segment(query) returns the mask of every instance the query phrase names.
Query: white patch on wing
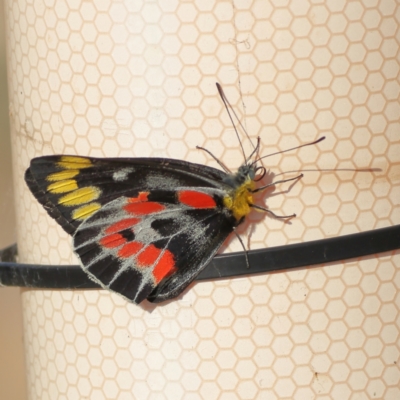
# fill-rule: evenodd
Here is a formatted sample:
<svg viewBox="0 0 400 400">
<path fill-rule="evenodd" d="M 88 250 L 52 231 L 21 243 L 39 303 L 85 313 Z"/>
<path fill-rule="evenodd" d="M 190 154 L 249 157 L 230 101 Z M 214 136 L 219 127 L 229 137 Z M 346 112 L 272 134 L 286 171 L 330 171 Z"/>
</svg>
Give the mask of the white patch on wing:
<svg viewBox="0 0 400 400">
<path fill-rule="evenodd" d="M 177 187 L 182 186 L 182 182 L 181 182 L 177 179 L 167 176 L 161 175 L 163 174 L 152 173 L 147 176 L 146 181 L 146 185 L 149 189 L 168 190 L 175 190 Z"/>
<path fill-rule="evenodd" d="M 114 181 L 121 182 L 127 180 L 130 173 L 134 171 L 134 168 L 132 167 L 125 167 L 127 168 L 123 168 L 113 173 L 113 177 L 112 175 Z"/>
</svg>

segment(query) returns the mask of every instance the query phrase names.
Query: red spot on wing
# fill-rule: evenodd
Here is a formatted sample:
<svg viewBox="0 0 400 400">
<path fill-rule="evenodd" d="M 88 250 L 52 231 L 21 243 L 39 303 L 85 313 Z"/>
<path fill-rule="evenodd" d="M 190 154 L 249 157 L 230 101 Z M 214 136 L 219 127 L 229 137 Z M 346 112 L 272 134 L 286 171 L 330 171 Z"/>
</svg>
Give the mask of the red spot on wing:
<svg viewBox="0 0 400 400">
<path fill-rule="evenodd" d="M 105 231 L 106 234 L 110 234 L 122 231 L 126 229 L 131 227 L 136 224 L 141 220 L 137 218 L 128 218 L 117 222 L 108 227 Z"/>
<path fill-rule="evenodd" d="M 200 209 L 208 208 L 212 208 L 216 207 L 216 203 L 213 197 L 209 195 L 202 192 L 196 191 L 187 190 L 178 192 L 178 199 L 181 203 L 189 206 L 195 208 L 202 208 Z"/>
<path fill-rule="evenodd" d="M 113 248 L 118 247 L 125 243 L 126 239 L 121 235 L 117 233 L 103 237 L 100 241 L 100 244 L 105 247 L 108 248 Z"/>
<path fill-rule="evenodd" d="M 175 263 L 173 254 L 168 250 L 163 250 L 156 247 L 152 244 L 149 245 L 143 249 L 144 245 L 143 243 L 133 241 L 125 244 L 118 252 L 118 256 L 122 258 L 128 258 L 136 254 L 137 266 L 141 268 L 147 268 L 154 267 L 152 272 L 156 285 L 163 279 L 176 271 Z"/>
<path fill-rule="evenodd" d="M 155 213 L 164 210 L 165 208 L 166 207 L 161 204 L 156 202 L 140 202 L 136 203 L 131 203 L 124 206 L 124 209 L 129 213 L 136 215 L 145 215 Z"/>
<path fill-rule="evenodd" d="M 148 200 L 148 196 L 149 192 L 139 192 L 139 193 L 138 197 L 134 198 L 135 197 L 129 198 L 128 197 L 128 202 L 130 203 L 147 202 Z"/>
<path fill-rule="evenodd" d="M 176 271 L 175 263 L 173 254 L 169 250 L 165 250 L 160 258 L 157 263 L 153 270 L 153 275 L 156 282 L 157 285 L 161 280 L 170 275 Z"/>
<path fill-rule="evenodd" d="M 118 256 L 122 257 L 123 258 L 128 258 L 136 254 L 143 248 L 143 244 L 139 242 L 132 241 L 124 245 L 118 252 Z"/>
<path fill-rule="evenodd" d="M 146 267 L 153 266 L 155 262 L 159 256 L 161 252 L 162 251 L 153 245 L 151 244 L 148 246 L 138 255 L 137 260 L 140 267 Z"/>
</svg>

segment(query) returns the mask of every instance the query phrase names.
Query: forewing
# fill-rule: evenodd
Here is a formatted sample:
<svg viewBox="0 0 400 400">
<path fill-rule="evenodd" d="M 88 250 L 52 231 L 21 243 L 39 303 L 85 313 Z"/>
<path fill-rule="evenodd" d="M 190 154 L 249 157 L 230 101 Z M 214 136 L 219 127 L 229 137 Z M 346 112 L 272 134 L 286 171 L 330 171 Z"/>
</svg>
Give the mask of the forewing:
<svg viewBox="0 0 400 400">
<path fill-rule="evenodd" d="M 80 259 L 84 269 L 92 279 L 105 288 L 118 293 L 135 303 L 139 303 L 146 298 L 155 302 L 163 301 L 178 296 L 207 264 L 235 226 L 235 220 L 222 205 L 224 192 L 217 189 L 179 188 L 175 190 L 157 190 L 150 192 L 142 192 L 133 198 L 121 197 L 107 204 L 80 225 L 74 237 L 74 250 Z"/>
<path fill-rule="evenodd" d="M 80 224 L 108 203 L 122 196 L 129 197 L 134 197 L 141 191 L 145 190 L 149 191 L 162 189 L 167 190 L 185 186 L 196 187 L 221 187 L 225 173 L 216 169 L 179 160 L 156 158 L 109 158 L 105 159 L 71 156 L 47 156 L 33 159 L 30 166 L 25 175 L 26 183 L 38 201 L 43 205 L 46 210 L 68 233 L 73 234 Z"/>
</svg>

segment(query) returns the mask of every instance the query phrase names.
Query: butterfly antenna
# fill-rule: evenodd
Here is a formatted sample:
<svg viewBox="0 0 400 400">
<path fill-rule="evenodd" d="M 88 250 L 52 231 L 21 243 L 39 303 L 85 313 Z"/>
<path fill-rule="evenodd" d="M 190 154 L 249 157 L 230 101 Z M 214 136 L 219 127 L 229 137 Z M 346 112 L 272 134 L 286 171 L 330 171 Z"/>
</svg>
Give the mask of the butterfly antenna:
<svg viewBox="0 0 400 400">
<path fill-rule="evenodd" d="M 315 141 L 301 145 L 291 148 L 273 153 L 267 155 L 259 158 L 252 163 L 252 165 L 256 164 L 259 161 L 265 158 L 275 155 L 280 154 L 294 150 L 304 147 L 314 145 L 324 140 L 325 140 L 325 136 L 323 136 Z"/>
<path fill-rule="evenodd" d="M 257 143 L 250 155 L 248 156 L 246 160 L 246 165 L 248 161 L 252 158 L 255 153 L 259 153 L 258 152 L 260 148 L 260 137 L 257 138 Z"/>
<path fill-rule="evenodd" d="M 196 146 L 197 149 L 202 150 L 209 154 L 222 168 L 226 173 L 230 174 L 232 173 L 217 157 L 211 152 L 207 149 L 203 147 L 199 146 Z"/>
<path fill-rule="evenodd" d="M 242 142 L 241 142 L 239 134 L 233 119 L 231 114 L 233 114 L 238 122 L 239 126 L 242 128 L 253 147 L 255 147 L 250 138 L 247 132 L 247 131 L 241 122 L 234 109 L 227 98 L 220 84 L 217 81 L 216 85 L 220 96 L 223 102 L 226 109 L 239 142 L 245 160 L 247 165 L 248 160 L 251 157 L 246 157 Z M 251 153 L 254 154 L 254 151 Z"/>
</svg>

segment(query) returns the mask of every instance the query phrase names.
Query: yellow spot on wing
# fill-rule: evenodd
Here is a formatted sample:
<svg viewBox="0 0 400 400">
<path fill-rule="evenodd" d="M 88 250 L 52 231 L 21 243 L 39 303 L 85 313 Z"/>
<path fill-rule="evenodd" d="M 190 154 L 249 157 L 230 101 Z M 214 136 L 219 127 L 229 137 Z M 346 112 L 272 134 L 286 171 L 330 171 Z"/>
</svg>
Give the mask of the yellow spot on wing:
<svg viewBox="0 0 400 400">
<path fill-rule="evenodd" d="M 47 187 L 47 190 L 51 193 L 56 194 L 70 192 L 79 188 L 76 181 L 72 179 L 69 180 L 64 180 L 59 182 L 55 182 L 51 184 Z"/>
<path fill-rule="evenodd" d="M 72 212 L 72 218 L 75 220 L 83 220 L 89 217 L 94 213 L 101 208 L 101 204 L 99 203 L 93 202 L 95 203 L 90 203 L 81 207 L 78 208 Z"/>
<path fill-rule="evenodd" d="M 88 168 L 92 166 L 92 163 L 90 159 L 80 157 L 68 156 L 62 156 L 60 160 L 57 164 L 60 167 L 66 169 L 81 169 Z"/>
<path fill-rule="evenodd" d="M 75 206 L 83 204 L 88 203 L 99 198 L 100 194 L 100 190 L 95 187 L 91 186 L 89 187 L 80 188 L 64 196 L 59 199 L 58 203 L 64 206 Z"/>
<path fill-rule="evenodd" d="M 66 170 L 50 174 L 46 179 L 48 181 L 52 181 L 50 182 L 56 181 L 60 181 L 74 178 L 75 176 L 79 174 L 79 170 L 77 168 L 76 170 L 70 169 L 71 170 Z"/>
</svg>

